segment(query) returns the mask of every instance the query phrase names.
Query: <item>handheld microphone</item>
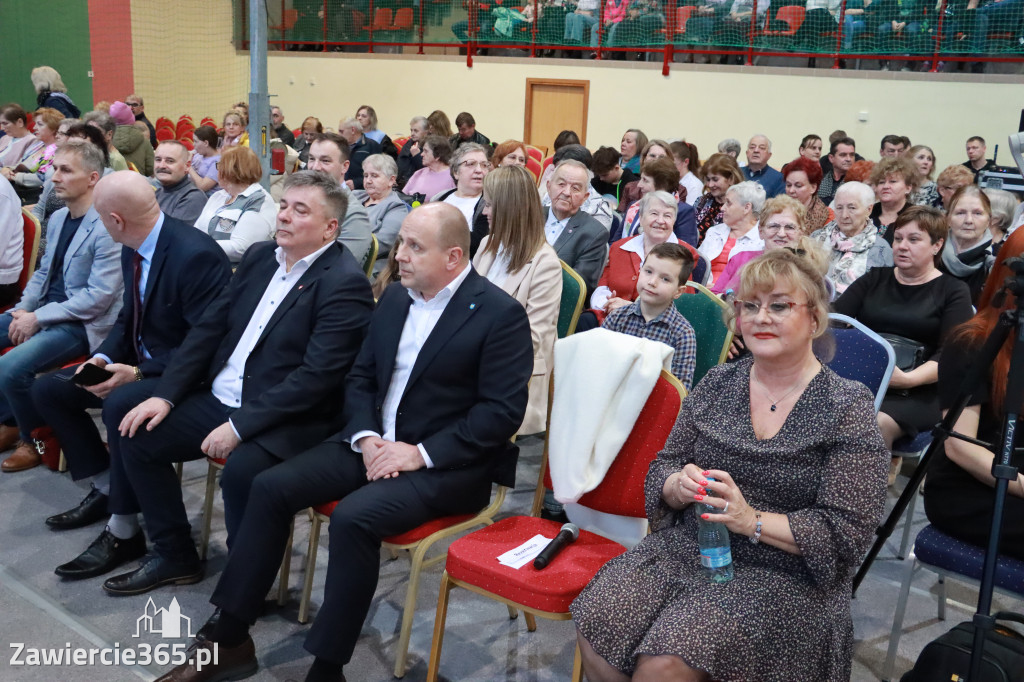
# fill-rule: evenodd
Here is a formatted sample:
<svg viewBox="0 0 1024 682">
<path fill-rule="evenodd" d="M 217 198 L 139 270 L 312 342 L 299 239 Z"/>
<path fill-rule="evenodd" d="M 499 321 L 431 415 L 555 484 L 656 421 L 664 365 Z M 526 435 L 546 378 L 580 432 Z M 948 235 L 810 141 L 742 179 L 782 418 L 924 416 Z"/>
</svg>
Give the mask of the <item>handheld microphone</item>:
<svg viewBox="0 0 1024 682">
<path fill-rule="evenodd" d="M 559 532 L 553 540 L 538 554 L 533 563 L 534 568 L 538 570 L 542 570 L 564 549 L 578 538 L 579 534 L 579 528 L 575 525 L 571 523 L 566 523 L 561 528 Z"/>
</svg>

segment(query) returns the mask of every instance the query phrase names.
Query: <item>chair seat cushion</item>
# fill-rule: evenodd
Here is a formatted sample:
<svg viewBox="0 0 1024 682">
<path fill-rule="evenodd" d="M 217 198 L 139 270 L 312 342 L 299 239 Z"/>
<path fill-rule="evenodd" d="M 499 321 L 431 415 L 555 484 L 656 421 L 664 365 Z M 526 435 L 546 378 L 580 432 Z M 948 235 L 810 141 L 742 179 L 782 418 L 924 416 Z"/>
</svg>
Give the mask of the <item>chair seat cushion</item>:
<svg viewBox="0 0 1024 682">
<path fill-rule="evenodd" d="M 917 559 L 923 563 L 980 581 L 982 576 L 985 554 L 984 548 L 961 541 L 943 533 L 931 525 L 927 525 L 917 536 L 914 549 Z M 997 562 L 995 585 L 1002 589 L 1024 596 L 1024 562 L 1016 559 L 1000 556 Z"/>
<path fill-rule="evenodd" d="M 416 543 L 434 533 L 474 518 L 477 514 L 463 514 L 443 517 L 434 519 L 401 534 L 383 538 L 383 542 L 394 545 L 406 545 Z M 338 500 L 312 507 L 315 513 L 329 517 L 340 502 Z"/>
<path fill-rule="evenodd" d="M 446 569 L 451 577 L 474 585 L 524 606 L 553 613 L 567 613 L 570 604 L 605 563 L 627 550 L 622 545 L 582 529 L 579 538 L 565 549 L 542 571 L 536 570 L 531 562 L 516 570 L 502 564 L 496 558 L 538 534 L 554 538 L 561 524 L 536 517 L 518 516 L 504 519 L 457 540 L 449 546 Z"/>
</svg>

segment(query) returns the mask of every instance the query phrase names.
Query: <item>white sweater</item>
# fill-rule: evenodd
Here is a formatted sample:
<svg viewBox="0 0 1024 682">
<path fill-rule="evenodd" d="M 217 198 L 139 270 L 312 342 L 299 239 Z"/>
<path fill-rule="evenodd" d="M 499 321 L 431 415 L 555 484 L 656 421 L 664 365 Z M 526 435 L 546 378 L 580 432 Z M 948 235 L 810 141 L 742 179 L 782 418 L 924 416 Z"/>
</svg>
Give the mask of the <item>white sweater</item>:
<svg viewBox="0 0 1024 682">
<path fill-rule="evenodd" d="M 7 179 L 0 176 L 0 284 L 11 284 L 17 282 L 21 273 L 23 265 L 23 249 L 24 243 L 23 222 L 20 199 L 13 187 Z"/>
</svg>

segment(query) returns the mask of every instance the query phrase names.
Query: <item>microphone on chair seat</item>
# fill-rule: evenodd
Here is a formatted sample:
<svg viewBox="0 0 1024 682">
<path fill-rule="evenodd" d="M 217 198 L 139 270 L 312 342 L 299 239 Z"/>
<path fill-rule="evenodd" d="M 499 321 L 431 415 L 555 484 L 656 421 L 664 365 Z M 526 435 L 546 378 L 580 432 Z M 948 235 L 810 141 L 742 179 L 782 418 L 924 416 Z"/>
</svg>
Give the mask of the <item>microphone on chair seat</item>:
<svg viewBox="0 0 1024 682">
<path fill-rule="evenodd" d="M 557 555 L 578 538 L 579 534 L 579 528 L 575 525 L 571 523 L 566 523 L 561 528 L 559 532 L 553 540 L 538 554 L 533 563 L 534 568 L 538 570 L 544 569 Z"/>
</svg>

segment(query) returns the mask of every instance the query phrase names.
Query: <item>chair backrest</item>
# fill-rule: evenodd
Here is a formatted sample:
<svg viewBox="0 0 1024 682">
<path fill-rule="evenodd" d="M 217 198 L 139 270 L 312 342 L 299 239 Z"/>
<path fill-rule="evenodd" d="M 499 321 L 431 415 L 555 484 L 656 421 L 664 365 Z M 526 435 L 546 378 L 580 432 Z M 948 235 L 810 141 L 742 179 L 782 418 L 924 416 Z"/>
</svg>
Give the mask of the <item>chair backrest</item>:
<svg viewBox="0 0 1024 682">
<path fill-rule="evenodd" d="M 406 136 L 398 137 L 393 139 L 392 141 L 398 151 L 401 152 L 401 151 L 407 143 L 410 138 Z"/>
<path fill-rule="evenodd" d="M 677 18 L 675 31 L 677 35 L 685 34 L 686 25 L 692 14 L 696 11 L 697 7 L 695 6 L 685 6 L 677 8 Z"/>
<path fill-rule="evenodd" d="M 582 277 L 563 261 L 559 261 L 562 268 L 562 292 L 557 323 L 557 338 L 564 338 L 574 332 L 584 305 L 586 293 L 586 285 Z"/>
<path fill-rule="evenodd" d="M 156 130 L 156 136 L 157 140 L 161 142 L 163 141 L 172 140 L 176 138 L 176 134 L 174 130 L 168 127 L 161 127 Z"/>
<path fill-rule="evenodd" d="M 372 243 L 370 248 L 364 257 L 363 268 L 368 278 L 371 278 L 374 265 L 376 261 L 379 247 L 379 241 L 375 234 L 371 234 Z"/>
<path fill-rule="evenodd" d="M 390 28 L 392 19 L 392 9 L 387 7 L 382 8 L 376 8 L 374 14 L 373 26 L 372 27 L 374 31 L 381 30 L 386 30 Z"/>
<path fill-rule="evenodd" d="M 712 367 L 722 363 L 726 359 L 733 337 L 733 332 L 728 329 L 721 314 L 729 305 L 699 283 L 690 280 L 686 285 L 694 289 L 696 293 L 685 293 L 675 300 L 676 309 L 692 324 L 696 335 L 697 347 L 696 365 L 692 385 L 696 385 Z"/>
<path fill-rule="evenodd" d="M 879 409 L 892 375 L 895 361 L 895 354 L 890 344 L 883 338 L 860 322 L 847 316 L 834 313 L 829 315 L 831 332 L 835 340 L 835 355 L 827 364 L 839 376 L 865 384 L 875 395 L 875 409 Z"/>
<path fill-rule="evenodd" d="M 534 177 L 535 183 L 539 183 L 543 170 L 540 162 L 535 159 L 531 156 L 529 156 L 526 161 L 526 167 L 533 177 Z"/>
<path fill-rule="evenodd" d="M 630 433 L 601 483 L 593 490 L 583 495 L 579 500 L 580 505 L 603 513 L 640 518 L 646 517 L 644 485 L 650 464 L 662 449 L 677 420 L 682 403 L 687 393 L 682 384 L 669 372 L 663 370 Z M 549 469 L 547 465 L 547 444 L 545 443 L 542 468 L 544 486 L 548 489 L 552 488 Z"/>
<path fill-rule="evenodd" d="M 542 174 L 547 171 L 548 167 L 553 163 L 553 155 L 543 159 L 541 164 L 542 168 Z"/>
<path fill-rule="evenodd" d="M 27 210 L 22 208 L 24 244 L 23 249 L 23 268 L 18 280 L 19 291 L 23 291 L 30 277 L 35 270 L 41 235 L 41 225 L 37 218 Z"/>
<path fill-rule="evenodd" d="M 712 274 L 712 269 L 710 259 L 705 255 L 698 251 L 698 259 L 699 263 L 695 265 L 693 275 L 697 275 L 692 280 L 706 287 L 710 282 Z"/>
<path fill-rule="evenodd" d="M 414 24 L 414 10 L 410 7 L 404 7 L 396 10 L 394 16 L 394 25 L 391 27 L 396 30 L 408 30 L 412 28 Z"/>
<path fill-rule="evenodd" d="M 543 161 L 545 153 L 538 147 L 531 145 L 526 145 L 527 155 L 535 160 L 539 165 Z"/>
<path fill-rule="evenodd" d="M 180 138 L 179 142 L 187 148 L 188 150 L 193 151 L 194 149 L 194 143 L 191 135 L 187 135 Z"/>
</svg>

